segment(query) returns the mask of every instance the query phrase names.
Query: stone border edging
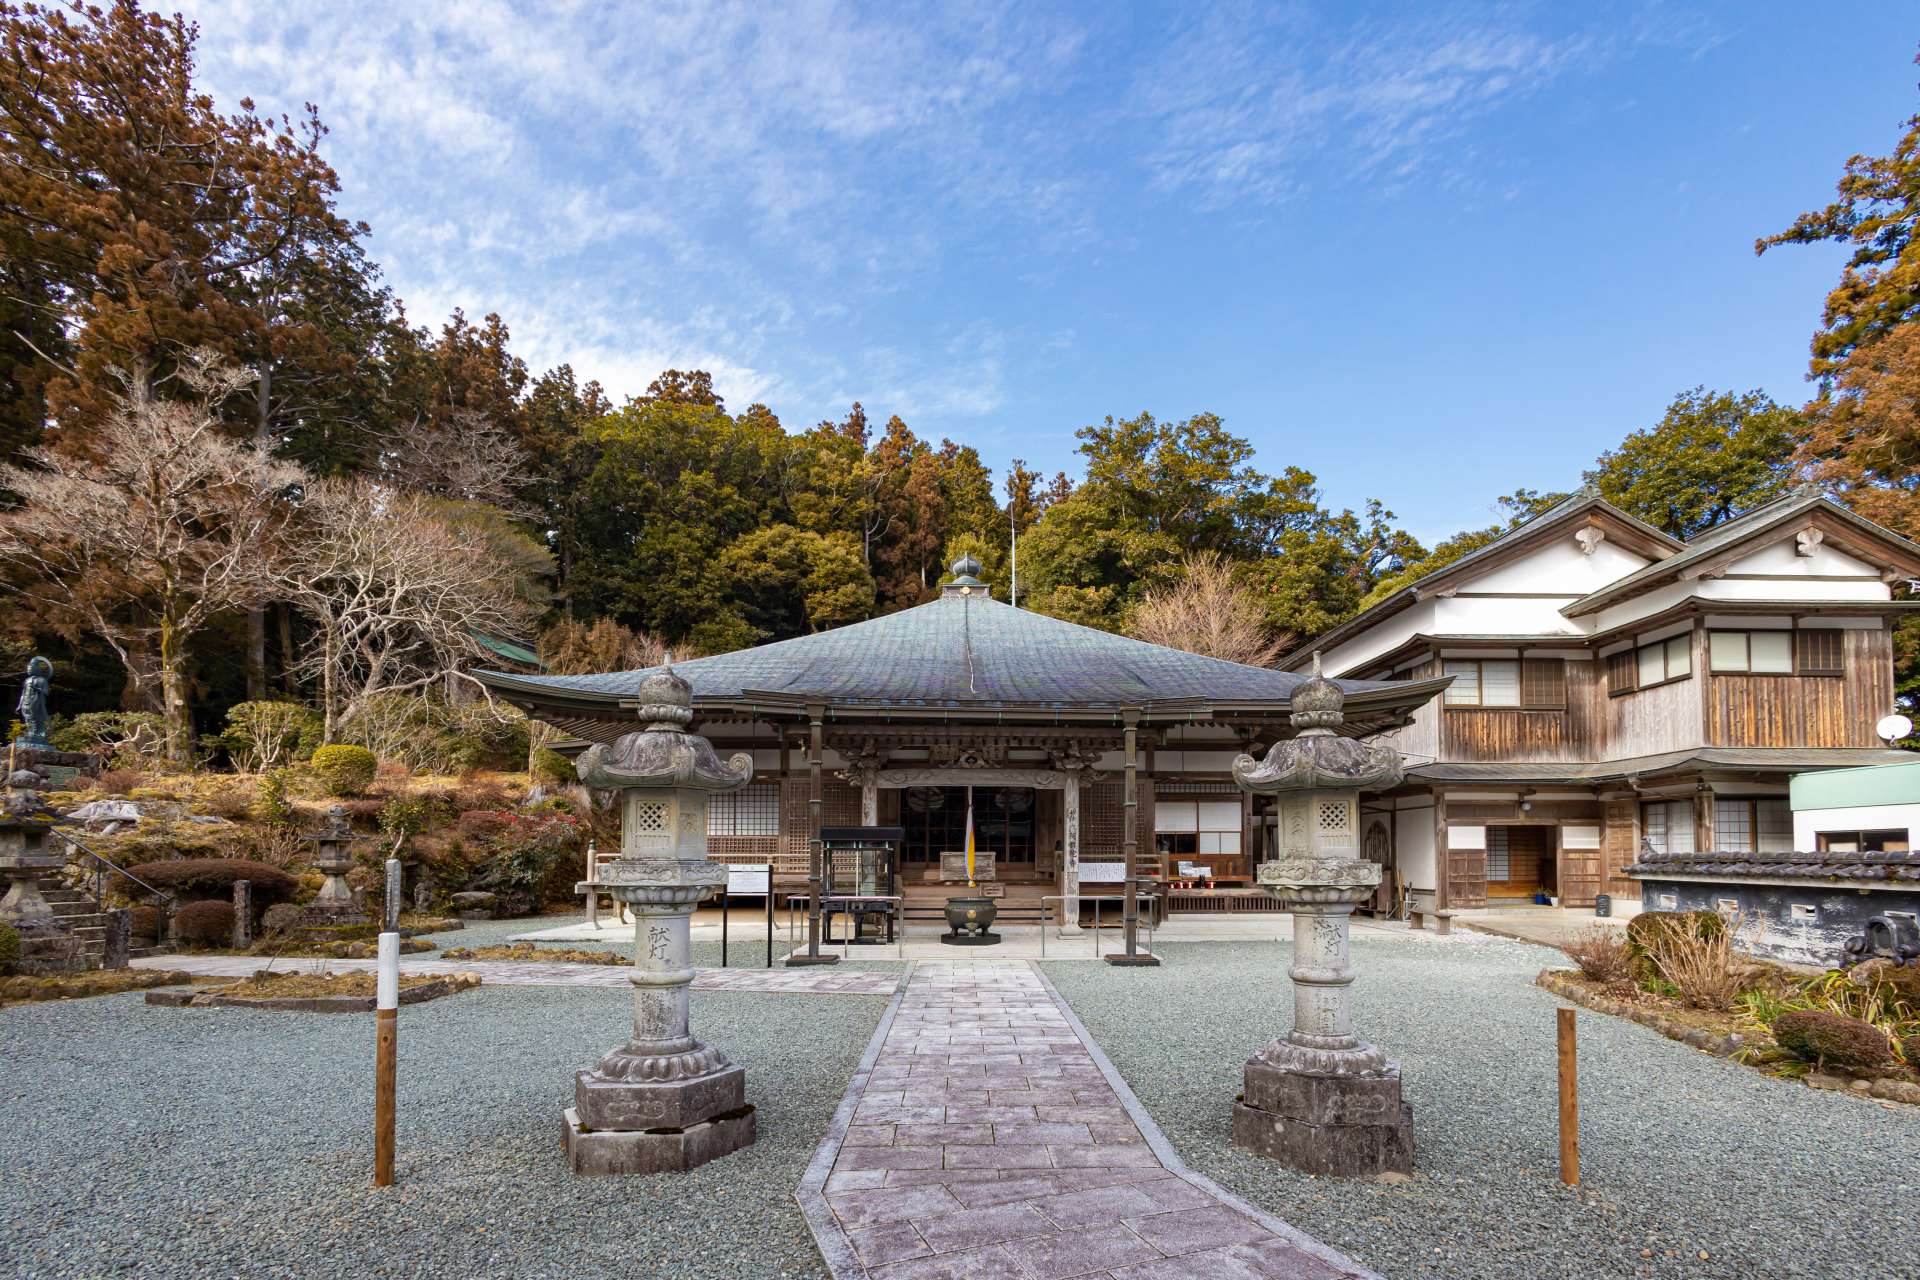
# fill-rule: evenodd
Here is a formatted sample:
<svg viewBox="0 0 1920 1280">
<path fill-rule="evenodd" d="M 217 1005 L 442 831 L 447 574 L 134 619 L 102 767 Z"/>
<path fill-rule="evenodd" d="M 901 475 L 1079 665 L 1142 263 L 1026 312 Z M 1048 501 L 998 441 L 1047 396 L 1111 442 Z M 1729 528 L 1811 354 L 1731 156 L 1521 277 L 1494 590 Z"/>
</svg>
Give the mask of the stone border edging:
<svg viewBox="0 0 1920 1280">
<path fill-rule="evenodd" d="M 848 1129 L 867 1086 L 868 1080 L 904 998 L 918 962 L 908 961 L 859 1063 L 794 1194 L 819 1252 L 834 1280 L 867 1280 L 869 1273 L 825 1198 L 824 1189 L 838 1157 Z"/>
<path fill-rule="evenodd" d="M 175 990 L 157 989 L 147 992 L 145 1003 L 168 1007 L 225 1008 L 318 1013 L 361 1013 L 375 1011 L 376 996 L 272 997 L 236 997 L 205 990 Z M 408 1006 L 451 995 L 481 984 L 456 982 L 450 975 L 400 989 L 397 1000 L 399 1006 Z"/>
<path fill-rule="evenodd" d="M 1377 1273 L 1280 1219 L 1260 1209 L 1201 1174 L 1189 1168 L 1148 1111 L 1137 1098 L 1090 1033 L 1035 960 L 1027 960 L 1028 965 L 1051 1000 L 1083 1044 L 1152 1151 L 1168 1171 L 1249 1218 L 1337 1272 L 1357 1280 L 1383 1280 Z"/>
<path fill-rule="evenodd" d="M 1577 971 L 1551 968 L 1538 974 L 1534 984 L 1551 994 L 1599 1013 L 1633 1022 L 1677 1042 L 1757 1071 L 1759 1064 L 1738 1062 L 1738 1055 L 1747 1048 L 1765 1045 L 1736 1034 L 1718 1035 L 1703 1028 L 1692 1028 L 1650 1009 L 1588 991 L 1569 980 Z M 1857 1089 L 1851 1079 L 1810 1072 L 1797 1080 L 1807 1087 L 1859 1097 L 1864 1100 L 1920 1105 L 1920 1086 L 1897 1080 L 1873 1080 L 1865 1091 Z M 1777 1080 L 1789 1081 L 1795 1078 L 1759 1072 Z"/>
</svg>

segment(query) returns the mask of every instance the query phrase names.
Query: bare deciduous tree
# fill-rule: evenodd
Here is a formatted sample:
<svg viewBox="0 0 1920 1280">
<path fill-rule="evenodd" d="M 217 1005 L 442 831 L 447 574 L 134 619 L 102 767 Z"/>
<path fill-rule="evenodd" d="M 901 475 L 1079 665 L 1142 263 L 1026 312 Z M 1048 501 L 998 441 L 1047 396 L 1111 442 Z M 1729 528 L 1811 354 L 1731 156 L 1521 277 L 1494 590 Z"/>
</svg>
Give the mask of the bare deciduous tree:
<svg viewBox="0 0 1920 1280">
<path fill-rule="evenodd" d="M 424 689 L 460 671 L 461 661 L 484 655 L 475 633 L 512 637 L 528 634 L 536 609 L 517 578 L 518 566 L 499 554 L 485 529 L 444 517 L 438 503 L 419 494 L 389 492 L 361 482 L 323 481 L 311 485 L 301 506 L 298 531 L 275 567 L 278 590 L 316 625 L 318 643 L 303 661 L 304 671 L 319 683 L 327 740 L 334 741 L 341 726 L 377 695 Z"/>
<path fill-rule="evenodd" d="M 507 430 L 482 411 L 462 408 L 431 419 L 423 418 L 390 436 L 385 444 L 387 472 L 404 488 L 456 501 L 482 503 L 513 511 L 520 507 L 519 492 L 529 473 L 528 456 Z"/>
<path fill-rule="evenodd" d="M 31 577 L 22 592 L 51 622 L 71 632 L 93 631 L 115 648 L 136 688 L 150 697 L 157 691 L 165 728 L 165 755 L 176 764 L 190 763 L 193 746 L 187 674 L 192 641 L 214 615 L 255 605 L 268 594 L 267 554 L 287 513 L 283 495 L 304 473 L 227 434 L 219 406 L 251 378 L 201 350 L 183 360 L 175 378 L 189 394 L 181 398 L 160 398 L 146 369 L 122 374 L 113 405 L 83 458 L 45 448 L 30 452 L 29 466 L 0 468 L 0 486 L 19 494 L 23 504 L 0 515 L 0 554 L 21 563 Z"/>
<path fill-rule="evenodd" d="M 670 656 L 666 644 L 648 633 L 631 629 L 612 619 L 600 618 L 590 625 L 564 618 L 545 630 L 539 639 L 539 653 L 552 674 L 591 674 L 648 668 L 662 664 Z M 683 659 L 698 655 L 683 646 L 674 653 Z"/>
<path fill-rule="evenodd" d="M 1129 630 L 1138 639 L 1207 656 L 1258 666 L 1269 666 L 1284 649 L 1290 637 L 1274 635 L 1265 624 L 1258 598 L 1236 579 L 1234 567 L 1215 552 L 1203 552 L 1185 561 L 1178 579 L 1167 586 L 1150 591 L 1132 613 Z"/>
</svg>

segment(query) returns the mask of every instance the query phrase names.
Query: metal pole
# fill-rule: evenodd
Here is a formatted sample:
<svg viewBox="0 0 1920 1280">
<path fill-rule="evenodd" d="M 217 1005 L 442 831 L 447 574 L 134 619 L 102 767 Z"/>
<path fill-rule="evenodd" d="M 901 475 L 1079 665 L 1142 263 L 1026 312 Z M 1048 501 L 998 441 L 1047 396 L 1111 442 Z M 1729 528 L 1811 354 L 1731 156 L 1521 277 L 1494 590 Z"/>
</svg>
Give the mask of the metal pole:
<svg viewBox="0 0 1920 1280">
<path fill-rule="evenodd" d="M 394 1177 L 396 1111 L 397 1039 L 397 1010 L 399 934 L 389 931 L 379 935 L 376 1004 L 375 1186 L 392 1186 Z"/>
<path fill-rule="evenodd" d="M 765 898 L 766 916 L 766 967 L 771 968 L 774 942 L 775 918 L 774 896 L 772 892 L 772 864 L 768 864 Z"/>
<path fill-rule="evenodd" d="M 1565 1185 L 1576 1186 L 1580 1183 L 1579 1160 L 1579 1133 L 1575 1012 L 1570 1006 L 1557 1009 L 1560 1178 Z"/>
<path fill-rule="evenodd" d="M 728 931 L 730 896 L 728 889 L 723 887 L 721 891 L 722 929 L 722 968 L 727 968 L 728 950 Z"/>
<path fill-rule="evenodd" d="M 586 849 L 586 874 L 585 879 L 588 885 L 586 917 L 588 926 L 597 932 L 598 893 L 597 888 L 597 858 L 595 840 L 590 836 Z"/>
</svg>

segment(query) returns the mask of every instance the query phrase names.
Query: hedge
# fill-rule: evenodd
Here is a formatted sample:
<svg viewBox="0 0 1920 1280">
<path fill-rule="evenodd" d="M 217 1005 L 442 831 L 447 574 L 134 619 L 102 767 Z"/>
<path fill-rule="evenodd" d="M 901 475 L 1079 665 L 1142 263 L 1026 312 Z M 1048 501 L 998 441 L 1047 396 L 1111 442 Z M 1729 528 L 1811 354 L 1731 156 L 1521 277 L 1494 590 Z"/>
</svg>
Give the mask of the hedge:
<svg viewBox="0 0 1920 1280">
<path fill-rule="evenodd" d="M 174 914 L 174 928 L 176 936 L 182 943 L 206 946 L 224 946 L 231 942 L 235 914 L 231 903 L 215 900 L 191 902 Z"/>
<path fill-rule="evenodd" d="M 1776 1016 L 1771 1027 L 1775 1041 L 1805 1060 L 1859 1069 L 1874 1069 L 1894 1065 L 1888 1035 L 1870 1023 L 1825 1010 L 1793 1010 Z"/>
<path fill-rule="evenodd" d="M 294 898 L 300 887 L 297 877 L 266 863 L 243 859 L 195 858 L 142 863 L 127 869 L 129 875 L 157 888 L 190 899 L 230 899 L 234 883 L 242 879 L 250 882 L 253 903 L 257 909 Z"/>
</svg>

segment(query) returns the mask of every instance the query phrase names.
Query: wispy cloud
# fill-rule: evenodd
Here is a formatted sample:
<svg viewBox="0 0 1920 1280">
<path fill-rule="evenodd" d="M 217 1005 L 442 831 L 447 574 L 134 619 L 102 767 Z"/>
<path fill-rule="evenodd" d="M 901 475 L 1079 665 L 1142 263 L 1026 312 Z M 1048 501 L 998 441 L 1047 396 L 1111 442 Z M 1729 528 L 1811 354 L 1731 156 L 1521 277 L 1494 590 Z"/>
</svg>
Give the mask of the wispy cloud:
<svg viewBox="0 0 1920 1280">
<path fill-rule="evenodd" d="M 1547 30 L 1505 9 L 1352 27 L 1294 9 L 1234 8 L 1064 15 L 1005 0 L 913 4 L 740 0 L 608 6 L 588 0 L 338 0 L 322 6 L 231 0 L 175 0 L 201 21 L 204 79 L 225 103 L 248 95 L 275 111 L 314 101 L 334 130 L 327 152 L 343 175 L 345 209 L 375 225 L 374 251 L 417 322 L 434 323 L 452 307 L 503 313 L 532 365 L 570 361 L 618 395 L 639 392 L 661 367 L 708 367 L 731 403 L 767 400 L 796 426 L 842 411 L 847 401 L 989 431 L 1025 380 L 1046 377 L 1066 349 L 1056 320 L 1028 322 L 977 282 L 990 275 L 1012 292 L 1042 290 L 1137 242 L 1128 201 L 1161 199 L 1256 217 L 1325 177 L 1325 161 L 1387 187 L 1462 167 L 1469 127 L 1606 57 L 1611 40 L 1700 40 L 1698 28 L 1666 17 L 1620 38 Z"/>
</svg>

